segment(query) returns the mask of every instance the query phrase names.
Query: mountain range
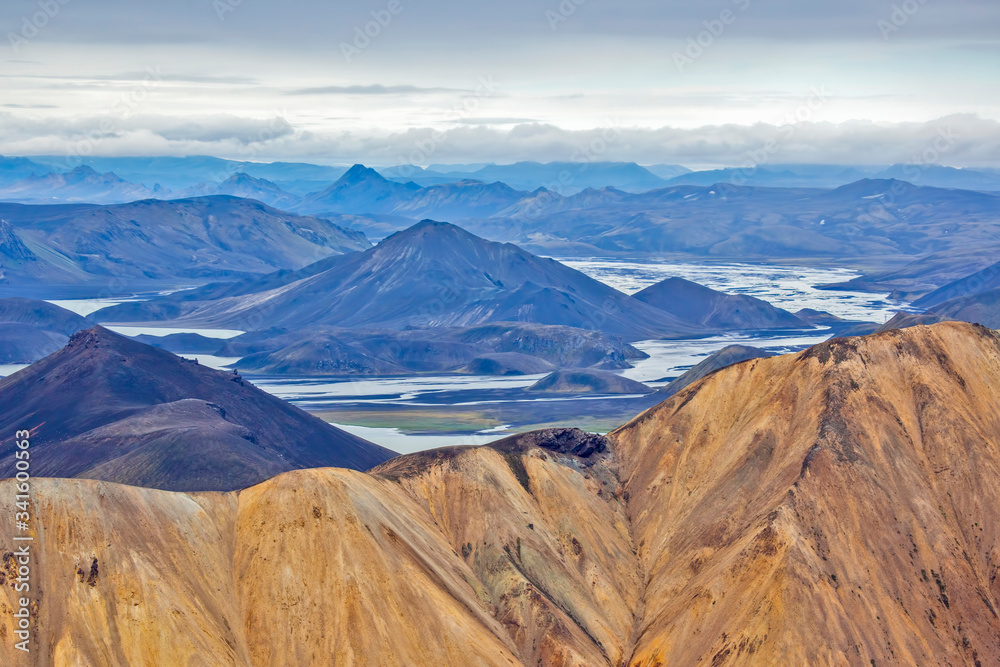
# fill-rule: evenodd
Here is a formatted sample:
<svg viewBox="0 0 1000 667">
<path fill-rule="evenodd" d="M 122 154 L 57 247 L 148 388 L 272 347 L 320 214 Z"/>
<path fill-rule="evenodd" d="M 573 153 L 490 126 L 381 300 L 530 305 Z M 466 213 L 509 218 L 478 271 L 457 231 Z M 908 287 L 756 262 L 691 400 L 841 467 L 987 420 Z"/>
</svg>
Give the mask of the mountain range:
<svg viewBox="0 0 1000 667">
<path fill-rule="evenodd" d="M 722 183 L 760 187 L 793 188 L 820 188 L 833 189 L 864 179 L 894 179 L 910 182 L 921 186 L 979 191 L 1000 191 L 1000 175 L 991 170 L 961 169 L 936 165 L 910 164 L 898 164 L 887 167 L 820 165 L 784 165 L 777 164 L 745 168 L 730 168 L 692 172 L 675 176 L 668 180 L 668 185 L 694 185 L 709 186 Z"/>
<path fill-rule="evenodd" d="M 86 480 L 33 479 L 34 544 L 33 584 L 43 591 L 62 591 L 58 603 L 41 604 L 30 622 L 36 635 L 48 637 L 31 657 L 43 664 L 181 664 L 242 665 L 365 664 L 633 666 L 712 664 L 990 665 L 1000 663 L 1000 583 L 997 574 L 1000 449 L 1000 336 L 979 326 L 949 323 L 826 343 L 798 354 L 746 361 L 710 375 L 606 436 L 557 429 L 520 435 L 482 447 L 449 448 L 391 459 L 366 473 L 339 469 L 293 471 L 232 493 L 172 493 Z M 15 480 L 0 482 L 0 506 L 14 512 Z M 9 641 L 0 646 L 3 664 L 26 664 Z M 18 609 L 12 586 L 1 587 L 0 600 Z M 15 527 L 0 523 L 0 542 L 11 545 Z M 38 452 L 38 465 L 51 465 L 56 448 Z M 15 618 L 6 614 L 0 626 L 9 638 Z M 7 582 L 17 573 L 6 560 L 2 575 Z"/>
<path fill-rule="evenodd" d="M 968 191 L 921 187 L 895 180 L 863 180 L 834 190 L 748 187 L 730 185 L 676 186 L 637 195 L 605 192 L 606 203 L 580 210 L 565 210 L 561 199 L 545 197 L 519 214 L 463 222 L 473 232 L 491 239 L 517 243 L 535 252 L 559 256 L 587 256 L 670 255 L 676 257 L 766 261 L 811 259 L 872 267 L 864 277 L 838 287 L 877 291 L 896 290 L 918 296 L 985 266 L 1000 249 L 1000 242 L 994 232 L 1000 210 L 1000 196 Z"/>
<path fill-rule="evenodd" d="M 333 466 L 364 470 L 392 457 L 394 453 L 342 431 L 254 387 L 237 374 L 220 372 L 97 327 L 74 334 L 62 350 L 0 381 L 0 424 L 5 431 L 31 430 L 34 475 L 102 479 L 132 485 L 172 490 L 224 491 L 244 488 L 291 469 Z M 7 438 L 0 445 L 0 464 L 12 468 L 17 447 Z"/>
<path fill-rule="evenodd" d="M 900 299 L 914 299 L 995 261 L 1000 247 L 993 232 L 1000 194 L 954 188 L 958 185 L 986 190 L 994 171 L 898 165 L 889 168 L 777 165 L 770 168 L 799 176 L 779 183 L 798 187 L 773 187 L 764 168 L 746 186 L 712 182 L 732 178 L 732 171 L 682 174 L 671 184 L 645 170 L 651 189 L 616 187 L 611 174 L 639 174 L 637 165 L 598 163 L 583 166 L 595 185 L 578 181 L 579 188 L 566 188 L 564 183 L 540 185 L 539 177 L 558 169 L 562 176 L 573 165 L 559 164 L 473 165 L 454 172 L 442 182 L 423 185 L 356 164 L 348 170 L 281 164 L 249 166 L 243 171 L 214 172 L 214 178 L 172 193 L 130 184 L 112 173 L 100 174 L 87 165 L 66 174 L 31 172 L 24 180 L 6 187 L 0 196 L 32 202 L 59 200 L 123 201 L 141 197 L 214 196 L 225 194 L 254 200 L 299 214 L 318 215 L 378 239 L 408 227 L 421 218 L 460 220 L 463 226 L 487 239 L 517 243 L 540 254 L 570 256 L 672 255 L 700 259 L 818 261 L 865 269 L 866 276 L 834 287 L 858 290 L 891 291 Z M 285 181 L 265 178 L 260 173 L 337 176 L 337 181 L 317 181 L 307 190 L 288 188 Z M 119 164 L 177 172 L 184 160 L 163 158 Z M 3 158 L 9 174 L 24 174 L 35 162 Z M 193 174 L 217 163 L 193 161 Z M 832 189 L 835 181 L 866 177 Z M 898 179 L 894 176 L 910 177 L 917 185 Z"/>
<path fill-rule="evenodd" d="M 554 260 L 536 257 L 513 245 L 486 241 L 450 224 L 427 220 L 394 235 L 365 252 L 330 258 L 296 272 L 286 272 L 226 285 L 213 285 L 143 302 L 124 304 L 99 311 L 92 317 L 105 323 L 148 322 L 168 319 L 178 324 L 255 330 L 270 327 L 301 328 L 323 325 L 352 328 L 384 328 L 395 329 L 470 326 L 493 322 L 516 322 L 564 326 L 601 331 L 631 340 L 698 335 L 706 330 L 626 295 Z"/>
<path fill-rule="evenodd" d="M 402 331 L 321 327 L 290 330 L 275 328 L 242 334 L 206 351 L 222 357 L 238 357 L 237 367 L 245 372 L 273 376 L 338 376 L 399 375 L 434 372 L 463 372 L 481 375 L 529 375 L 545 373 L 556 368 L 582 368 L 621 369 L 630 367 L 630 361 L 647 358 L 646 354 L 623 342 L 620 337 L 606 335 L 600 332 L 563 326 L 550 326 L 516 322 L 502 322 L 465 328 L 440 328 Z M 185 346 L 180 352 L 190 353 L 198 351 Z"/>
<path fill-rule="evenodd" d="M 147 200 L 113 206 L 79 205 L 30 206 L 0 203 L 0 289 L 17 295 L 45 291 L 47 299 L 58 289 L 99 291 L 132 294 L 153 288 L 170 289 L 222 279 L 303 267 L 325 257 L 371 247 L 364 235 L 341 227 L 325 219 L 285 213 L 251 200 L 219 196 L 173 201 Z"/>
<path fill-rule="evenodd" d="M 316 191 L 343 175 L 347 168 L 300 163 L 266 163 L 229 160 L 207 156 L 169 157 L 98 157 L 75 157 L 76 162 L 102 172 L 113 172 L 130 182 L 144 185 L 151 188 L 157 185 L 172 191 L 185 189 L 204 183 L 218 183 L 237 173 L 244 173 L 252 177 L 278 182 L 282 188 L 299 195 Z M 32 172 L 40 175 L 46 173 L 67 171 L 67 160 L 65 156 L 31 156 Z"/>
<path fill-rule="evenodd" d="M 171 198 L 182 199 L 218 195 L 224 195 L 259 201 L 271 207 L 284 210 L 289 210 L 297 205 L 302 199 L 285 191 L 276 184 L 266 179 L 256 178 L 241 172 L 233 175 L 221 183 L 202 183 L 172 194 Z"/>
<path fill-rule="evenodd" d="M 87 166 L 81 166 L 65 173 L 50 173 L 42 175 L 30 175 L 24 179 L 0 189 L 0 201 L 37 204 L 82 202 L 100 204 L 115 204 L 166 196 L 166 191 L 159 187 L 149 188 L 127 182 L 113 173 L 101 174 Z"/>
</svg>

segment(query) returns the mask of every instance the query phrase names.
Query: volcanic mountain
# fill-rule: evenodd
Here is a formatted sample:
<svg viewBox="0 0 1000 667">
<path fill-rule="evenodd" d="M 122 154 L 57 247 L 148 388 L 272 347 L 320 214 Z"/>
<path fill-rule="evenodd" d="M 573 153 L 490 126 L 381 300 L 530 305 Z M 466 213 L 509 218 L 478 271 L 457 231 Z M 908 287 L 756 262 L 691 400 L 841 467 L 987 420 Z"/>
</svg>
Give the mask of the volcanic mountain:
<svg viewBox="0 0 1000 667">
<path fill-rule="evenodd" d="M 252 386 L 236 374 L 225 374 L 97 327 L 74 335 L 64 349 L 0 381 L 0 432 L 12 434 L 20 429 L 33 432 L 32 472 L 40 476 L 94 478 L 148 487 L 175 490 L 232 490 L 250 486 L 287 470 L 328 466 L 365 469 L 392 457 L 394 453 L 346 433 Z M 16 448 L 10 435 L 0 443 L 0 465 L 13 466 Z"/>
<path fill-rule="evenodd" d="M 43 664 L 270 665 L 534 665 L 651 667 L 659 665 L 1000 665 L 1000 580 L 998 576 L 1000 483 L 1000 335 L 968 324 L 949 323 L 829 342 L 799 354 L 748 361 L 712 374 L 604 438 L 566 429 L 531 433 L 479 448 L 452 448 L 397 458 L 365 473 L 331 469 L 290 472 L 235 494 L 166 493 L 85 480 L 34 480 L 33 590 L 43 595 L 29 622 L 39 642 L 31 659 Z M 0 511 L 15 512 L 15 482 L 0 483 Z M 4 665 L 29 664 L 8 640 L 0 644 Z M 2 522 L 0 547 L 13 550 L 13 522 Z M 3 585 L 0 600 L 17 609 L 13 587 Z M 0 617 L 0 633 L 12 638 L 14 617 Z M 17 577 L 12 558 L 1 576 Z"/>
<path fill-rule="evenodd" d="M 1000 328 L 1000 288 L 969 296 L 953 299 L 937 305 L 933 308 L 933 312 L 952 319 L 981 324 L 993 328 Z"/>
<path fill-rule="evenodd" d="M 388 213 L 401 204 L 410 200 L 421 187 L 413 183 L 401 183 L 387 180 L 375 170 L 356 164 L 326 190 L 307 196 L 295 210 L 310 213 L 325 213 L 332 212 L 348 214 Z"/>
<path fill-rule="evenodd" d="M 105 309 L 93 316 L 103 322 L 150 321 L 167 316 L 174 321 L 253 330 L 262 328 L 257 321 L 288 328 L 316 326 L 410 328 L 470 326 L 490 322 L 519 322 L 568 326 L 620 335 L 628 340 L 696 335 L 705 331 L 701 326 L 684 323 L 674 316 L 632 298 L 554 260 L 539 258 L 513 245 L 488 242 L 451 224 L 427 220 L 388 238 L 367 252 L 329 259 L 302 270 L 230 286 L 209 287 L 147 302 Z"/>
<path fill-rule="evenodd" d="M 644 289 L 633 296 L 637 299 L 672 314 L 683 321 L 708 328 L 726 330 L 807 329 L 811 326 L 789 312 L 775 307 L 764 301 L 751 296 L 726 294 L 678 277 L 673 277 Z"/>
</svg>

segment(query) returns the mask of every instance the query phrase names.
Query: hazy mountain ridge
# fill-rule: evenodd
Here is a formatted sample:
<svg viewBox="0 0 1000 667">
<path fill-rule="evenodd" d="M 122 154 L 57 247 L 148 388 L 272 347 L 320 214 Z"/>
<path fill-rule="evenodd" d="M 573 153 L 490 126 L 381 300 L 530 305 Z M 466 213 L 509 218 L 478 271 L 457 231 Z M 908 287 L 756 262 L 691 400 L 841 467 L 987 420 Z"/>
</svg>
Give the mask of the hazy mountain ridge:
<svg viewBox="0 0 1000 667">
<path fill-rule="evenodd" d="M 65 173 L 49 173 L 42 175 L 31 175 L 0 190 L 0 201 L 38 204 L 79 202 L 101 204 L 113 204 L 126 203 L 165 195 L 166 191 L 159 187 L 150 188 L 125 181 L 113 173 L 100 174 L 88 166 L 81 166 Z"/>
<path fill-rule="evenodd" d="M 216 279 L 268 273 L 278 269 L 300 268 L 324 257 L 371 247 L 363 234 L 337 226 L 328 220 L 285 213 L 250 200 L 219 196 L 171 201 L 147 200 L 112 206 L 83 205 L 33 206 L 0 203 L 0 217 L 6 221 L 0 229 L 0 262 L 4 271 L 4 284 L 13 288 L 38 289 L 46 285 L 74 286 L 120 284 L 119 291 L 134 293 L 155 284 L 172 286 L 200 284 Z M 23 256 L 26 247 L 32 256 Z"/>
<path fill-rule="evenodd" d="M 608 204 L 581 210 L 562 210 L 563 201 L 542 195 L 537 206 L 527 208 L 518 216 L 465 221 L 467 228 L 484 237 L 521 244 L 534 252 L 566 256 L 621 256 L 636 255 L 766 261 L 812 259 L 892 266 L 892 271 L 876 272 L 841 286 L 851 289 L 927 292 L 988 264 L 1000 247 L 994 228 L 1000 218 L 1000 197 L 986 193 L 915 186 L 901 181 L 863 180 L 834 190 L 750 187 L 721 184 L 707 187 L 688 185 L 671 187 L 635 195 L 616 195 Z"/>
<path fill-rule="evenodd" d="M 241 172 L 233 175 L 221 183 L 203 183 L 172 194 L 171 199 L 185 199 L 204 196 L 223 195 L 256 200 L 274 208 L 285 210 L 289 210 L 300 202 L 301 198 L 284 191 L 276 184 L 266 179 L 256 178 Z"/>
</svg>

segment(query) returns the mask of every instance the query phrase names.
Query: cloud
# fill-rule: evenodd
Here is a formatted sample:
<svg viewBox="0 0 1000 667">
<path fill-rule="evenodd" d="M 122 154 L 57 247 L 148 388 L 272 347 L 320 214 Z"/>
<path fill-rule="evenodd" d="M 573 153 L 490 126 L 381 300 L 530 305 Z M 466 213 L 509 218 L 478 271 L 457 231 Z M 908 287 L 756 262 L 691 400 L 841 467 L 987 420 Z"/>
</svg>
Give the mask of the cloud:
<svg viewBox="0 0 1000 667">
<path fill-rule="evenodd" d="M 140 115 L 121 117 L 111 115 L 70 119 L 22 117 L 8 112 L 0 112 L 0 146 L 14 153 L 110 155 L 183 155 L 195 153 L 216 153 L 230 155 L 256 153 L 256 147 L 280 144 L 297 135 L 296 131 L 285 118 L 255 119 L 222 114 L 181 117 L 154 115 Z"/>
<path fill-rule="evenodd" d="M 807 122 L 784 126 L 762 123 L 752 125 L 720 124 L 690 129 L 672 128 L 607 127 L 572 131 L 548 124 L 530 123 L 504 128 L 482 125 L 465 125 L 445 130 L 418 128 L 392 133 L 373 131 L 319 131 L 296 128 L 283 118 L 257 119 L 225 115 L 185 117 L 139 116 L 118 121 L 109 133 L 95 134 L 103 118 L 84 118 L 71 120 L 27 119 L 0 111 L 0 155 L 63 154 L 75 150 L 90 137 L 100 137 L 90 149 L 94 155 L 183 155 L 204 154 L 243 160 L 294 160 L 347 164 L 359 162 L 381 166 L 412 162 L 419 164 L 441 163 L 592 160 L 682 164 L 695 167 L 744 166 L 751 160 L 760 165 L 788 163 L 824 163 L 854 165 L 884 165 L 925 160 L 953 166 L 1000 166 L 1000 122 L 971 115 L 954 115 L 923 123 L 880 123 L 860 120 L 843 123 Z"/>
<path fill-rule="evenodd" d="M 260 81 L 255 78 L 244 76 L 212 76 L 206 75 L 172 74 L 163 72 L 158 68 L 149 68 L 151 70 L 111 74 L 77 75 L 5 74 L 0 74 L 0 78 L 15 79 L 98 82 L 118 82 L 129 83 L 140 82 L 149 80 L 152 72 L 156 74 L 156 79 L 160 81 L 194 83 L 259 85 Z"/>
<path fill-rule="evenodd" d="M 463 118 L 453 119 L 446 121 L 454 124 L 471 125 L 513 125 L 529 123 L 535 123 L 540 122 L 536 119 L 524 118 L 505 118 L 499 117 L 497 118 Z"/>
<path fill-rule="evenodd" d="M 292 95 L 400 95 L 458 93 L 466 93 L 470 91 L 460 89 L 440 87 L 433 87 L 425 88 L 409 85 L 396 85 L 388 86 L 376 84 L 370 85 L 332 86 L 307 88 L 290 91 L 285 94 Z"/>
</svg>

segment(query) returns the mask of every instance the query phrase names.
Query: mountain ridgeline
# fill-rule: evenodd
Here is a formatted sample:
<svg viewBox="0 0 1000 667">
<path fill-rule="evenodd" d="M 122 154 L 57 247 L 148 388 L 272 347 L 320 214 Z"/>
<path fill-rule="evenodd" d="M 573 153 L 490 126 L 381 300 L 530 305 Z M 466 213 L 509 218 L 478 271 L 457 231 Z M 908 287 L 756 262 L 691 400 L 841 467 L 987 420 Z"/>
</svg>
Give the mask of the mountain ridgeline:
<svg viewBox="0 0 1000 667">
<path fill-rule="evenodd" d="M 633 340 L 655 337 L 686 336 L 704 331 L 700 326 L 687 324 L 670 314 L 636 300 L 554 260 L 537 257 L 513 245 L 488 242 L 450 224 L 427 220 L 387 239 L 368 251 L 325 260 L 306 269 L 221 288 L 212 286 L 146 302 L 112 307 L 94 315 L 103 322 L 150 321 L 161 319 L 166 312 L 174 322 L 247 329 L 261 328 L 244 324 L 256 315 L 279 327 L 335 326 L 392 328 L 464 327 L 493 322 L 520 322 L 598 330 Z"/>
<path fill-rule="evenodd" d="M 364 470 L 391 457 L 394 453 L 338 429 L 254 387 L 236 373 L 225 373 L 203 367 L 197 363 L 96 327 L 74 334 L 65 348 L 0 381 L 0 427 L 5 432 L 31 430 L 33 443 L 33 474 L 40 476 L 93 478 L 152 488 L 203 491 L 241 489 L 292 469 L 333 466 Z M 0 465 L 12 468 L 17 449 L 8 437 L 0 445 Z"/>
<path fill-rule="evenodd" d="M 362 233 L 345 229 L 325 219 L 284 213 L 255 201 L 225 196 L 216 196 L 174 201 L 147 200 L 112 206 L 79 205 L 33 206 L 0 203 L 0 290 L 18 296 L 38 292 L 47 297 L 60 290 L 134 293 L 159 287 L 173 288 L 299 268 L 329 256 L 366 249 L 371 245 Z"/>
<path fill-rule="evenodd" d="M 725 295 L 702 288 L 676 292 L 669 298 L 644 300 L 633 298 L 556 261 L 537 257 L 511 244 L 489 242 L 448 223 L 426 221 L 390 237 L 368 251 L 329 259 L 296 272 L 287 272 L 231 285 L 210 286 L 140 303 L 123 304 L 96 312 L 95 319 L 110 323 L 168 321 L 187 326 L 213 326 L 255 330 L 254 320 L 265 320 L 274 327 L 297 328 L 321 326 L 386 328 L 390 329 L 466 327 L 495 322 L 529 323 L 596 330 L 630 340 L 689 337 L 723 330 L 740 321 L 748 328 L 810 328 L 792 315 L 749 297 Z M 727 316 L 688 315 L 708 294 L 718 303 L 716 310 L 730 310 Z"/>
<path fill-rule="evenodd" d="M 1000 179 L 994 171 L 899 165 L 884 167 L 781 165 L 742 177 L 737 169 L 693 173 L 669 164 L 646 168 L 627 163 L 520 163 L 509 165 L 439 165 L 434 169 L 399 167 L 372 169 L 359 164 L 348 169 L 313 165 L 240 163 L 208 158 L 93 158 L 68 173 L 59 173 L 55 161 L 0 158 L 0 200 L 36 203 L 121 203 L 150 199 L 244 197 L 243 204 L 231 203 L 235 220 L 255 201 L 303 216 L 318 216 L 379 240 L 424 218 L 451 220 L 487 239 L 515 243 L 543 255 L 599 257 L 661 254 L 735 261 L 806 260 L 863 269 L 867 275 L 839 287 L 871 291 L 894 291 L 900 297 L 915 299 L 994 262 L 1000 247 L 993 232 L 1000 208 Z M 24 252 L 36 252 L 31 239 L 19 238 L 21 223 L 0 205 L 0 220 L 6 219 L 14 228 L 0 227 L 0 246 L 10 248 L 0 256 L 1 267 L 16 280 Z M 130 232 L 137 257 L 147 251 L 145 235 L 160 222 L 162 213 L 150 210 L 132 214 L 138 229 L 102 230 L 106 233 Z M 62 269 L 62 280 L 74 281 L 57 257 L 81 249 L 58 244 L 43 248 L 36 259 L 52 271 Z M 185 287 L 226 276 L 221 270 L 204 277 L 187 270 Z M 59 211 L 41 206 L 27 217 L 51 217 Z M 44 271 L 29 272 L 22 282 L 47 278 Z M 125 280 L 144 282 L 134 271 L 123 271 Z M 215 217 L 223 220 L 230 214 L 216 203 Z M 127 260 L 126 244 L 111 247 Z M 83 265 L 84 275 L 95 272 Z"/>
<path fill-rule="evenodd" d="M 799 665 L 1000 664 L 1000 580 L 997 575 L 1000 444 L 1000 336 L 969 324 L 949 323 L 829 342 L 798 354 L 749 360 L 709 375 L 605 437 L 560 429 L 524 434 L 481 447 L 450 448 L 391 459 L 366 473 L 336 469 L 292 471 L 235 493 L 169 493 L 88 480 L 37 480 L 32 484 L 37 522 L 33 585 L 48 599 L 29 620 L 35 635 L 49 638 L 29 657 L 0 642 L 3 664 L 309 665 L 346 664 L 620 666 L 790 664 Z M 0 511 L 14 512 L 14 481 L 0 482 Z M 13 549 L 13 525 L 0 523 L 0 548 Z M 0 617 L 0 633 L 12 637 L 14 618 Z M 17 609 L 12 587 L 3 586 L 0 600 Z M 56 454 L 56 446 L 38 454 L 40 463 Z"/>
</svg>

